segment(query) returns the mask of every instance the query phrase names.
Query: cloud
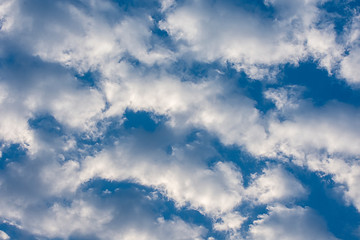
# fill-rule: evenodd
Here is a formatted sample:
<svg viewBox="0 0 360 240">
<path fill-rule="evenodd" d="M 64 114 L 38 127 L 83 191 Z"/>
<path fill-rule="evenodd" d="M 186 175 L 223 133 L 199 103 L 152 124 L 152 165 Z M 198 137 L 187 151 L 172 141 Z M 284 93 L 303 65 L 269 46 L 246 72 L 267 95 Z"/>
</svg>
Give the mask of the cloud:
<svg viewBox="0 0 360 240">
<path fill-rule="evenodd" d="M 61 67 L 41 61 L 35 58 L 20 55 L 14 57 L 15 65 L 5 62 L 1 71 L 2 75 L 1 84 L 1 110 L 3 117 L 0 121 L 0 138 L 4 141 L 11 143 L 21 143 L 34 153 L 38 148 L 35 138 L 34 132 L 30 127 L 28 123 L 29 119 L 35 118 L 39 115 L 46 114 L 50 114 L 54 116 L 58 122 L 70 128 L 76 129 L 83 131 L 91 129 L 99 119 L 105 104 L 103 97 L 96 89 L 89 89 L 78 87 L 79 82 Z M 21 71 L 16 71 L 19 67 Z"/>
<path fill-rule="evenodd" d="M 116 188 L 104 196 L 98 193 L 101 189 L 95 186 L 91 187 L 92 182 L 79 182 L 80 172 L 78 163 L 70 160 L 62 163 L 55 159 L 46 159 L 46 154 L 37 152 L 37 156 L 33 159 L 24 159 L 22 163 L 10 163 L 2 173 L 0 180 L 0 190 L 2 197 L 0 201 L 0 214 L 3 219 L 22 230 L 39 237 L 67 239 L 71 237 L 80 237 L 93 236 L 97 239 L 133 239 L 137 236 L 147 239 L 166 239 L 170 236 L 174 239 L 181 237 L 188 239 L 202 239 L 207 232 L 205 228 L 185 222 L 176 216 L 166 219 L 158 212 L 153 210 L 160 210 L 164 203 L 154 198 L 152 192 L 148 193 L 135 187 L 127 189 Z"/>
<path fill-rule="evenodd" d="M 289 199 L 303 197 L 307 192 L 305 189 L 297 179 L 289 173 L 284 170 L 280 168 L 275 168 L 271 169 L 267 169 L 263 170 L 263 174 L 258 176 L 254 175 L 253 177 L 253 181 L 247 189 L 247 194 L 252 201 L 252 203 L 256 202 L 264 204 L 267 204 L 275 202 L 285 201 L 289 202 Z"/>
<path fill-rule="evenodd" d="M 219 231 L 223 231 L 236 230 L 240 229 L 242 225 L 246 219 L 244 216 L 242 216 L 236 212 L 232 212 L 222 216 L 222 217 L 220 222 L 216 222 L 214 225 L 214 228 Z"/>
<path fill-rule="evenodd" d="M 94 199 L 91 200 L 79 199 L 73 201 L 68 205 L 64 205 L 60 203 L 55 203 L 47 209 L 39 206 L 37 211 L 26 210 L 21 217 L 22 227 L 36 236 L 44 236 L 48 238 L 57 238 L 68 239 L 69 237 L 94 236 L 98 239 L 135 239 L 136 235 L 140 239 L 168 239 L 169 236 L 175 239 L 182 239 L 182 237 L 189 239 L 202 239 L 206 232 L 204 228 L 190 225 L 177 218 L 169 220 L 165 220 L 162 218 L 156 219 L 147 211 L 142 206 L 138 207 L 141 202 L 135 202 L 130 206 L 128 200 L 123 198 L 118 198 L 116 202 L 108 202 L 108 207 L 102 207 L 98 205 L 101 203 L 93 203 Z M 121 214 L 126 214 L 126 216 L 120 217 Z M 93 198 L 90 194 L 87 198 Z M 133 195 L 132 201 L 136 201 Z"/>
<path fill-rule="evenodd" d="M 288 87 L 273 89 L 268 89 L 264 94 L 265 97 L 273 102 L 278 110 L 284 111 L 284 109 L 287 113 L 289 110 L 298 108 L 300 99 L 301 91 L 302 90 L 300 86 L 286 86 Z"/>
<path fill-rule="evenodd" d="M 142 185 L 153 187 L 175 201 L 179 207 L 190 205 L 190 207 L 198 210 L 204 213 L 216 216 L 230 211 L 242 201 L 242 177 L 233 164 L 228 163 L 218 162 L 210 169 L 203 163 L 198 163 L 191 158 L 190 151 L 186 149 L 174 149 L 174 153 L 170 156 L 155 152 L 149 151 L 143 154 L 136 153 L 136 148 L 131 151 L 125 150 L 136 146 L 124 146 L 120 145 L 112 151 L 105 151 L 94 157 L 87 158 L 82 164 L 82 169 L 80 175 L 81 181 L 84 182 L 94 178 L 99 178 L 106 179 L 110 181 L 117 181 L 132 180 Z"/>
<path fill-rule="evenodd" d="M 267 214 L 261 215 L 259 220 L 254 221 L 253 225 L 250 226 L 250 231 L 249 239 L 264 239 L 268 240 L 277 239 L 294 239 L 298 240 L 307 239 L 337 239 L 331 233 L 327 232 L 326 226 L 321 218 L 314 213 L 311 209 L 299 207 L 287 208 L 281 205 L 277 205 L 269 208 L 269 213 Z"/>
<path fill-rule="evenodd" d="M 5 232 L 0 230 L 0 239 L 3 240 L 10 240 L 10 238 Z"/>
<path fill-rule="evenodd" d="M 269 127 L 270 134 L 268 140 L 271 151 L 276 151 L 299 158 L 304 157 L 301 154 L 313 151 L 319 151 L 324 149 L 331 154 L 340 153 L 356 155 L 360 153 L 353 143 L 359 142 L 357 131 L 358 127 L 358 122 L 352 120 L 358 117 L 358 110 L 345 105 L 334 103 L 318 109 L 314 108 L 305 108 L 306 113 L 301 109 L 295 114 L 290 115 L 288 120 L 282 121 L 275 120 L 270 122 Z"/>
<path fill-rule="evenodd" d="M 254 140 L 260 141 L 266 137 L 264 128 L 261 124 L 261 117 L 259 112 L 254 106 L 254 101 L 223 86 L 221 80 L 215 79 L 210 79 L 198 83 L 188 82 L 184 82 L 173 76 L 148 73 L 144 76 L 133 72 L 133 67 L 126 63 L 121 63 L 111 67 L 112 71 L 116 71 L 120 74 L 122 79 L 132 79 L 132 81 L 114 80 L 104 81 L 104 89 L 105 95 L 111 105 L 106 114 L 109 116 L 117 116 L 122 115 L 127 108 L 137 111 L 152 111 L 159 115 L 163 115 L 169 118 L 168 124 L 175 129 L 188 129 L 194 127 L 204 129 L 217 135 L 223 143 L 243 145 Z M 152 89 L 152 91 L 147 91 L 147 89 Z"/>
<path fill-rule="evenodd" d="M 271 66 L 275 66 L 290 63 L 295 65 L 311 56 L 319 60 L 320 65 L 330 71 L 341 57 L 343 49 L 335 40 L 336 36 L 332 25 L 326 28 L 321 27 L 322 18 L 321 11 L 317 6 L 321 1 L 293 1 L 289 2 L 283 1 L 265 1 L 264 12 L 256 11 L 256 7 L 251 10 L 236 5 L 230 1 L 221 2 L 215 1 L 211 3 L 204 1 L 187 1 L 167 13 L 165 21 L 160 22 L 160 27 L 168 32 L 181 47 L 180 51 L 184 53 L 190 53 L 195 59 L 206 62 L 217 61 L 233 63 L 236 69 L 243 71 L 251 77 L 256 79 L 269 78 L 277 71 L 272 73 Z M 275 16 L 269 18 L 272 8 Z"/>
<path fill-rule="evenodd" d="M 359 55 L 360 49 L 356 47 L 354 47 L 351 51 L 348 56 L 344 57 L 343 61 L 341 63 L 341 68 L 340 72 L 343 77 L 347 79 L 347 81 L 351 84 L 359 84 L 360 80 L 357 76 L 359 76 L 360 73 L 357 67 L 358 66 L 360 62 Z"/>
<path fill-rule="evenodd" d="M 338 191 L 343 192 L 344 194 L 344 200 L 349 204 L 353 204 L 359 212 L 360 210 L 360 192 L 358 188 L 357 183 L 360 178 L 360 167 L 357 158 L 347 158 L 336 156 L 327 156 L 312 154 L 314 155 L 309 155 L 307 163 L 308 167 L 313 171 L 315 171 L 332 176 L 332 180 L 336 183 L 340 184 Z"/>
</svg>

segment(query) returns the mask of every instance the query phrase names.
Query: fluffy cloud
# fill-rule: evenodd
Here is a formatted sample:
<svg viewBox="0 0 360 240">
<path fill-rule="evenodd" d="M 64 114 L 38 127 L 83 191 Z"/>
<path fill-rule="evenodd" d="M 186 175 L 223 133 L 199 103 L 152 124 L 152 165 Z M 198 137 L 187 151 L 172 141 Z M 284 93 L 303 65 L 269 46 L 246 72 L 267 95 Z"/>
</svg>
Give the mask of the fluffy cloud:
<svg viewBox="0 0 360 240">
<path fill-rule="evenodd" d="M 306 191 L 304 187 L 290 174 L 286 172 L 280 168 L 275 168 L 273 169 L 266 169 L 262 175 L 258 176 L 254 176 L 254 180 L 251 185 L 247 189 L 247 193 L 249 197 L 256 199 L 252 202 L 256 202 L 264 204 L 281 201 L 288 201 L 292 198 L 302 197 L 302 196 L 306 195 Z"/>
<path fill-rule="evenodd" d="M 261 216 L 259 220 L 256 220 L 250 228 L 250 239 L 264 239 L 268 240 L 277 239 L 285 239 L 283 240 L 292 239 L 300 240 L 311 239 L 337 239 L 331 234 L 327 232 L 326 226 L 321 218 L 314 213 L 311 209 L 299 207 L 289 208 L 279 205 L 275 206 L 269 208 L 269 213 Z"/>
<path fill-rule="evenodd" d="M 119 194 L 113 198 L 117 201 L 107 201 L 106 207 L 100 205 L 100 201 L 89 192 L 83 199 L 77 199 L 68 203 L 55 202 L 48 208 L 44 205 L 31 205 L 30 208 L 19 208 L 19 213 L 18 218 L 9 218 L 9 222 L 24 230 L 28 231 L 32 234 L 39 237 L 67 239 L 71 237 L 81 237 L 94 236 L 98 239 L 166 239 L 170 236 L 174 239 L 205 239 L 202 237 L 206 234 L 206 230 L 202 227 L 191 225 L 177 218 L 165 220 L 161 217 L 157 219 L 146 208 L 145 204 L 149 204 L 146 199 L 142 199 L 130 192 L 127 197 L 123 197 Z M 20 224 L 13 224 L 12 221 L 18 222 Z M 10 202 L 7 206 L 11 206 Z M 133 197 L 130 199 L 126 198 Z"/>
<path fill-rule="evenodd" d="M 322 22 L 321 10 L 316 7 L 321 1 L 265 1 L 264 12 L 249 9 L 237 6 L 229 1 L 221 2 L 215 1 L 211 3 L 204 1 L 185 1 L 185 3 L 168 12 L 166 19 L 160 23 L 160 27 L 168 32 L 181 46 L 181 52 L 191 52 L 194 58 L 203 61 L 212 61 L 219 60 L 233 63 L 236 69 L 245 71 L 251 78 L 260 79 L 265 77 L 272 78 L 269 66 L 288 63 L 296 64 L 310 56 L 320 60 L 320 65 L 331 71 L 343 52 L 342 47 L 335 42 L 336 35 L 332 27 L 320 28 L 318 22 Z M 274 20 L 268 17 L 273 8 L 274 14 Z"/>
<path fill-rule="evenodd" d="M 331 175 L 334 182 L 341 184 L 338 190 L 344 193 L 344 200 L 349 204 L 353 204 L 360 212 L 360 192 L 357 184 L 360 178 L 360 168 L 358 158 L 342 158 L 338 156 L 329 156 L 331 157 L 320 155 L 308 155 L 307 166 L 313 171 L 317 171 L 321 173 Z"/>
<path fill-rule="evenodd" d="M 94 178 L 101 178 L 113 181 L 120 181 L 133 179 L 134 181 L 143 185 L 156 188 L 175 201 L 178 206 L 186 206 L 188 203 L 193 208 L 215 216 L 230 211 L 242 201 L 242 176 L 232 164 L 219 162 L 211 169 L 209 169 L 203 165 L 198 165 L 188 154 L 175 150 L 172 156 L 167 157 L 162 154 L 149 152 L 142 154 L 127 151 L 125 146 L 120 146 L 114 151 L 100 153 L 98 156 L 87 158 L 82 165 L 82 171 L 80 177 L 84 182 Z"/>
<path fill-rule="evenodd" d="M 174 203 L 178 211 L 191 209 L 199 212 L 211 222 L 214 231 L 224 231 L 228 238 L 242 238 L 241 228 L 249 217 L 241 211 L 245 204 L 250 208 L 270 205 L 268 213 L 260 216 L 250 227 L 249 238 L 257 239 L 335 239 L 312 210 L 300 207 L 287 208 L 278 204 L 293 203 L 303 198 L 311 191 L 282 166 L 284 162 L 328 175 L 342 188 L 345 200 L 360 209 L 360 194 L 356 185 L 359 180 L 359 108 L 333 102 L 319 107 L 301 98 L 304 88 L 297 86 L 263 86 L 265 98 L 274 102 L 275 107 L 264 113 L 257 109 L 256 101 L 245 95 L 236 83 L 216 69 L 217 73 L 200 78 L 188 70 L 186 80 L 174 73 L 178 62 L 226 63 L 256 79 L 274 78 L 284 64 L 296 64 L 311 58 L 330 73 L 339 68 L 337 74 L 355 86 L 357 82 L 358 44 L 358 17 L 354 17 L 346 37 L 347 44 L 341 43 L 333 25 L 325 25 L 323 1 L 300 1 L 268 0 L 258 8 L 251 4 L 238 5 L 230 1 L 161 1 L 153 11 L 147 9 L 130 14 L 113 1 L 34 1 L 30 6 L 25 0 L 0 2 L 0 139 L 1 143 L 0 188 L 0 217 L 39 237 L 64 238 L 94 236 L 101 239 L 204 239 L 207 231 L 204 226 L 194 225 L 179 217 L 165 217 L 160 213 L 149 212 L 157 200 L 150 194 L 134 191 L 120 194 L 122 190 L 103 190 L 99 193 L 85 187 L 95 181 L 107 181 L 113 183 L 129 182 L 146 188 Z M 111 126 L 123 124 L 126 111 L 140 111 L 162 117 L 161 127 L 150 133 L 139 129 L 112 131 Z M 223 144 L 248 153 L 260 163 L 271 160 L 275 164 L 264 167 L 260 164 L 252 175 L 244 168 L 239 167 L 244 159 L 225 159 L 206 138 L 216 138 Z M 97 72 L 90 87 L 78 78 L 88 72 Z M 17 150 L 24 153 L 19 157 L 5 154 L 15 144 L 20 144 Z M 206 132 L 206 137 L 188 141 L 194 130 Z M 250 175 L 248 185 L 243 184 L 245 174 Z M 294 224 L 290 224 L 292 219 L 300 219 Z M 349 52 L 343 56 L 345 47 Z"/>
<path fill-rule="evenodd" d="M 314 109 L 308 108 L 306 113 L 298 112 L 290 116 L 289 120 L 281 121 L 271 121 L 269 125 L 269 132 L 271 133 L 268 139 L 270 146 L 269 150 L 274 151 L 276 148 L 278 152 L 296 157 L 303 158 L 306 153 L 314 151 L 319 151 L 324 148 L 331 154 L 340 153 L 358 155 L 359 151 L 356 145 L 360 142 L 358 130 L 359 122 L 352 120 L 358 118 L 359 113 L 357 109 L 349 108 L 349 106 L 334 103 L 320 109 Z M 271 156 L 271 151 L 267 153 Z"/>
<path fill-rule="evenodd" d="M 355 86 L 357 86 L 360 81 L 359 76 L 359 70 L 358 66 L 360 62 L 359 55 L 360 47 L 359 49 L 360 38 L 360 34 L 359 30 L 360 24 L 360 16 L 358 15 L 357 15 L 353 17 L 349 32 L 347 36 L 347 43 L 349 51 L 348 55 L 344 57 L 340 65 L 340 75 L 346 79 L 349 83 Z"/>
</svg>

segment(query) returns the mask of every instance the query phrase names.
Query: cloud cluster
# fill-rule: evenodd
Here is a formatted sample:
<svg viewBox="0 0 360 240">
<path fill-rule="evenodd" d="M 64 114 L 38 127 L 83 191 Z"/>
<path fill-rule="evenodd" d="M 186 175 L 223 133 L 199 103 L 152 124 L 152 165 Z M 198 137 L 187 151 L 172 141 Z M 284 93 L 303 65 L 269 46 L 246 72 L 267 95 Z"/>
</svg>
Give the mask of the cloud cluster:
<svg viewBox="0 0 360 240">
<path fill-rule="evenodd" d="M 41 1 L 3 0 L 0 6 L 0 218 L 21 230 L 38 237 L 67 239 L 92 237 L 104 239 L 214 239 L 214 232 L 220 232 L 230 239 L 337 239 L 328 230 L 324 221 L 311 208 L 296 206 L 312 192 L 288 167 L 294 166 L 330 177 L 336 183 L 347 204 L 353 204 L 360 212 L 360 193 L 357 186 L 360 176 L 360 113 L 358 107 L 334 101 L 317 107 L 310 99 L 302 99 L 306 87 L 275 82 L 286 64 L 298 65 L 312 58 L 318 67 L 345 79 L 355 93 L 358 81 L 359 19 L 355 12 L 343 33 L 337 33 L 333 23 L 328 24 L 326 1 L 303 1 L 267 0 L 256 5 L 246 1 L 174 1 L 164 0 L 153 4 L 152 8 L 133 11 L 114 1 Z M 272 106 L 268 111 L 259 111 L 257 102 L 223 72 L 233 70 L 245 73 L 250 79 L 272 79 L 273 86 L 264 85 L 258 94 Z M 152 132 L 136 127 L 126 130 L 126 114 L 130 112 L 148 112 L 157 127 Z M 253 172 L 240 165 L 246 158 L 227 159 L 213 144 L 215 138 L 223 148 L 231 147 L 247 153 L 257 167 Z M 207 65 L 214 74 L 199 76 L 189 71 L 183 73 L 189 81 L 176 74 L 176 66 L 183 61 L 190 65 L 195 62 Z M 208 225 L 189 220 L 177 212 L 193 210 L 209 221 Z M 109 184 L 129 183 L 132 187 L 111 189 L 91 186 L 99 181 Z M 245 209 L 268 208 L 254 219 Z M 163 208 L 173 202 L 175 210 L 170 214 L 165 214 Z M 0 230 L 0 238 L 9 240 L 8 234 Z M 9 154 L 14 147 L 17 154 Z"/>
<path fill-rule="evenodd" d="M 236 69 L 245 71 L 251 77 L 256 79 L 271 78 L 277 73 L 270 67 L 288 63 L 297 64 L 311 56 L 320 62 L 320 66 L 331 72 L 334 65 L 341 57 L 343 49 L 336 41 L 336 35 L 331 25 L 327 27 L 322 27 L 322 11 L 317 7 L 322 1 L 279 1 L 264 1 L 264 11 L 257 11 L 256 7 L 250 11 L 229 1 L 222 2 L 218 1 L 211 2 L 205 1 L 187 1 L 173 10 L 169 10 L 164 21 L 160 22 L 160 28 L 165 30 L 179 42 L 181 54 L 191 53 L 192 57 L 201 61 L 217 61 L 233 63 Z"/>
</svg>

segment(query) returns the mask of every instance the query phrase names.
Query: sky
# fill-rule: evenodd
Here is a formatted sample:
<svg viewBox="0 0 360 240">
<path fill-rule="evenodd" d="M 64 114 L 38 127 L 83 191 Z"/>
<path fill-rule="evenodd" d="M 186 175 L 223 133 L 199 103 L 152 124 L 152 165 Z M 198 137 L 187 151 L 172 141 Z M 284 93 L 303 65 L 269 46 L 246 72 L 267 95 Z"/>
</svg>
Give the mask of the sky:
<svg viewBox="0 0 360 240">
<path fill-rule="evenodd" d="M 279 240 L 360 239 L 360 66 L 360 2 L 355 0 L 65 0 L 0 0 L 0 240 L 169 240 Z"/>
</svg>

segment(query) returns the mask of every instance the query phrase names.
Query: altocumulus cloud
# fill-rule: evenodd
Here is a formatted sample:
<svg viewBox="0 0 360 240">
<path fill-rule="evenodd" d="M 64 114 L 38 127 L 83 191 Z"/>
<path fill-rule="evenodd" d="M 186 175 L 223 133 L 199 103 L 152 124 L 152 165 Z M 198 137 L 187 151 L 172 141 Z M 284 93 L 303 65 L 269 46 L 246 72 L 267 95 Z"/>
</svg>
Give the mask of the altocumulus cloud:
<svg viewBox="0 0 360 240">
<path fill-rule="evenodd" d="M 267 239 L 358 239 L 360 220 L 360 191 L 357 184 L 360 180 L 360 100 L 359 81 L 360 5 L 356 1 L 316 0 L 260 0 L 254 1 L 156 0 L 150 1 L 86 0 L 0 0 L 0 239 Z"/>
</svg>

